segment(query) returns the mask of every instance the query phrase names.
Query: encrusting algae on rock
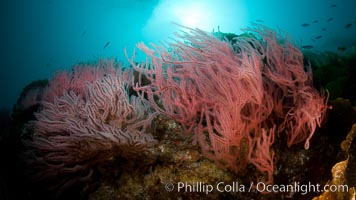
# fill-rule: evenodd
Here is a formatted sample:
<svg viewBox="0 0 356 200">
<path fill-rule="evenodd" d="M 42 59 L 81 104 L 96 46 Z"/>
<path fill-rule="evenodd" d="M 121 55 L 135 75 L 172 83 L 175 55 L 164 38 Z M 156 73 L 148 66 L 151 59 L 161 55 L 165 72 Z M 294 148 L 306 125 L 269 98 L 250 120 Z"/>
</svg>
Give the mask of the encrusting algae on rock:
<svg viewBox="0 0 356 200">
<path fill-rule="evenodd" d="M 336 163 L 332 169 L 332 180 L 327 184 L 330 186 L 330 190 L 328 190 L 321 194 L 320 196 L 313 198 L 313 200 L 355 200 L 356 198 L 356 168 L 354 167 L 356 164 L 356 123 L 355 123 L 346 138 L 341 144 L 341 149 L 347 153 L 347 159 L 338 163 Z"/>
</svg>

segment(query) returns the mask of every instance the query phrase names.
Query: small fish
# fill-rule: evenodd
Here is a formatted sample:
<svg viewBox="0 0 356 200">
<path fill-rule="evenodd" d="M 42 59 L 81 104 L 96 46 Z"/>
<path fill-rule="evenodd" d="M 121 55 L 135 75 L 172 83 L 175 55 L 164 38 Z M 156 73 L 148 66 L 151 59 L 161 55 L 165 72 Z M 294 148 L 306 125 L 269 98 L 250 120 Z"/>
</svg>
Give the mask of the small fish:
<svg viewBox="0 0 356 200">
<path fill-rule="evenodd" d="M 87 32 L 87 30 L 84 30 L 81 35 L 82 38 Z"/>
<path fill-rule="evenodd" d="M 317 39 L 315 40 L 320 39 L 323 37 L 320 35 L 317 36 L 313 39 Z"/>
<path fill-rule="evenodd" d="M 336 4 L 332 4 L 332 5 L 329 6 L 332 7 L 334 8 L 338 6 Z"/>
<path fill-rule="evenodd" d="M 348 47 L 342 46 L 338 46 L 337 49 L 339 52 L 344 52 L 347 48 Z"/>
<path fill-rule="evenodd" d="M 327 29 L 325 28 L 320 29 L 323 31 L 327 31 Z"/>
<path fill-rule="evenodd" d="M 51 63 L 47 63 L 46 62 L 45 67 L 48 68 L 52 67 L 52 64 Z"/>
<path fill-rule="evenodd" d="M 329 22 L 333 21 L 333 17 L 332 19 L 331 17 L 326 21 Z"/>
<path fill-rule="evenodd" d="M 104 49 L 110 44 L 110 41 L 109 41 L 105 44 Z"/>
<path fill-rule="evenodd" d="M 346 25 L 345 28 L 347 29 L 351 27 L 353 25 L 350 23 Z"/>
<path fill-rule="evenodd" d="M 318 23 L 319 21 L 320 20 L 315 20 L 311 23 Z"/>
<path fill-rule="evenodd" d="M 314 47 L 311 45 L 305 45 L 301 46 L 303 49 L 312 49 Z"/>
<path fill-rule="evenodd" d="M 307 27 L 311 25 L 307 23 L 306 23 L 301 24 L 302 27 Z"/>
<path fill-rule="evenodd" d="M 257 19 L 256 22 L 263 23 L 264 21 L 260 19 Z"/>
</svg>

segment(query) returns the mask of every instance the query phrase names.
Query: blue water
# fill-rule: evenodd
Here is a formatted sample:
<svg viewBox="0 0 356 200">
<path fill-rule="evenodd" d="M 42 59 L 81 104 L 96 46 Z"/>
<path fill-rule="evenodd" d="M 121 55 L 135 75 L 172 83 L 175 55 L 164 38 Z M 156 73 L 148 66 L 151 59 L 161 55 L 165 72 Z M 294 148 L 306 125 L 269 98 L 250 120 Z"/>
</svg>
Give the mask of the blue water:
<svg viewBox="0 0 356 200">
<path fill-rule="evenodd" d="M 301 45 L 313 45 L 312 51 L 318 52 L 327 50 L 337 52 L 337 47 L 341 46 L 354 52 L 356 41 L 356 0 L 302 0 L 294 1 L 272 0 L 267 1 L 253 0 L 100 0 L 5 0 L 0 3 L 1 26 L 0 93 L 1 91 L 0 108 L 11 108 L 24 86 L 34 80 L 49 78 L 56 70 L 67 69 L 79 62 L 95 61 L 101 58 L 113 58 L 125 61 L 124 48 L 131 54 L 136 43 L 141 41 L 152 42 L 167 41 L 178 28 L 170 22 L 175 22 L 186 26 L 200 28 L 209 32 L 214 31 L 241 33 L 241 28 L 246 28 L 252 21 L 264 24 L 275 29 L 280 29 L 288 33 Z"/>
</svg>

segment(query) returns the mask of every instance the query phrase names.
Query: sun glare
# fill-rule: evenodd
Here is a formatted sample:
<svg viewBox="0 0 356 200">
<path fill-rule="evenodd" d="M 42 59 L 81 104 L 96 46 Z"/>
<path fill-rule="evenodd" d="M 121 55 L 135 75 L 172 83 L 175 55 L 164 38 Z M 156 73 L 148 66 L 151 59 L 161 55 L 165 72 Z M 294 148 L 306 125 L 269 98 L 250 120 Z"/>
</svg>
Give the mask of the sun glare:
<svg viewBox="0 0 356 200">
<path fill-rule="evenodd" d="M 178 30 L 178 28 L 171 23 L 174 22 L 192 28 L 198 28 L 207 31 L 217 30 L 219 26 L 221 31 L 239 33 L 241 28 L 245 28 L 247 23 L 246 18 L 246 10 L 243 1 L 233 0 L 218 1 L 212 0 L 181 0 L 177 1 L 169 0 L 161 0 L 154 10 L 153 14 L 148 20 L 143 30 L 145 37 L 161 39 Z"/>
<path fill-rule="evenodd" d="M 180 5 L 178 6 L 173 8 L 173 12 L 172 13 L 174 18 L 178 19 L 178 23 L 182 24 L 182 25 L 194 28 L 199 25 L 200 26 L 206 23 L 207 16 L 208 10 L 202 8 L 195 5 L 184 6 Z"/>
</svg>

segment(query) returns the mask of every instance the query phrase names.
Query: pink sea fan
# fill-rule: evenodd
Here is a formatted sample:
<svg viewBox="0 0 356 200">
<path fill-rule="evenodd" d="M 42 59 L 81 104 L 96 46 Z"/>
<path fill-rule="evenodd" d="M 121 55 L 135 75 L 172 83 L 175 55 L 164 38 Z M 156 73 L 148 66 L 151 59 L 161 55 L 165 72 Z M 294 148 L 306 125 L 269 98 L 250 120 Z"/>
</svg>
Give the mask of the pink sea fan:
<svg viewBox="0 0 356 200">
<path fill-rule="evenodd" d="M 28 149 L 25 153 L 30 175 L 33 180 L 42 183 L 48 183 L 49 188 L 58 191 L 62 191 L 69 186 L 79 182 L 88 180 L 91 176 L 95 167 L 99 166 L 115 157 L 120 156 L 129 158 L 142 151 L 146 148 L 155 144 L 156 140 L 147 132 L 154 114 L 150 110 L 140 99 L 134 96 L 129 97 L 127 93 L 132 70 L 127 70 L 115 69 L 118 73 L 114 77 L 114 73 L 102 76 L 91 82 L 85 82 L 82 94 L 78 94 L 76 90 L 65 89 L 62 95 L 55 96 L 53 101 L 42 101 L 42 106 L 41 110 L 34 114 L 37 120 L 29 122 L 34 131 L 33 140 L 26 140 L 25 143 Z"/>
<path fill-rule="evenodd" d="M 272 145 L 275 139 L 275 134 L 286 135 L 288 146 L 305 141 L 305 147 L 309 148 L 309 141 L 327 108 L 325 99 L 313 88 L 311 72 L 309 68 L 304 69 L 303 56 L 301 52 L 290 43 L 288 39 L 263 26 L 245 30 L 254 34 L 235 37 L 233 43 L 226 41 L 222 41 L 207 33 L 198 29 L 190 29 L 185 27 L 190 33 L 184 32 L 177 35 L 177 42 L 169 44 L 169 51 L 166 47 L 152 45 L 155 49 L 151 49 L 142 43 L 138 43 L 138 48 L 145 52 L 148 57 L 145 63 L 135 65 L 134 58 L 131 62 L 135 69 L 150 80 L 150 84 L 142 85 L 140 81 L 134 89 L 138 92 L 142 99 L 147 97 L 151 105 L 159 112 L 176 120 L 186 127 L 188 131 L 193 130 L 205 156 L 215 161 L 220 165 L 234 171 L 239 171 L 245 168 L 247 164 L 251 164 L 264 174 L 262 179 L 266 182 L 273 182 L 273 152 Z"/>
<path fill-rule="evenodd" d="M 42 101 L 53 102 L 55 97 L 61 96 L 64 92 L 68 91 L 72 91 L 81 96 L 85 96 L 85 82 L 92 82 L 98 79 L 102 78 L 107 75 L 117 76 L 119 73 L 123 73 L 119 70 L 121 67 L 121 63 L 115 63 L 114 60 L 108 60 L 102 59 L 104 60 L 99 60 L 97 64 L 78 64 L 73 67 L 70 71 L 59 71 L 55 74 L 53 78 L 49 80 L 49 83 L 42 96 Z M 123 79 L 129 78 L 122 76 L 122 80 Z"/>
</svg>

